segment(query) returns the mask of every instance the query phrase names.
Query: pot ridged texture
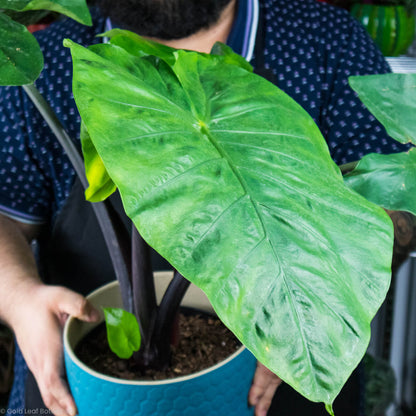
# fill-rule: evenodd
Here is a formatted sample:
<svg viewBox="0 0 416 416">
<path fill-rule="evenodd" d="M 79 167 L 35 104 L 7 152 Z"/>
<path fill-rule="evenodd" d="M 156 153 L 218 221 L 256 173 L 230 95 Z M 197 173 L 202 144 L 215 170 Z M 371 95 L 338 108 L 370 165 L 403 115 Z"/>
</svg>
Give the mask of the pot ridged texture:
<svg viewBox="0 0 416 416">
<path fill-rule="evenodd" d="M 384 56 L 397 56 L 405 53 L 414 40 L 415 34 L 415 16 L 409 14 L 403 6 L 385 6 L 373 4 L 366 4 L 356 3 L 351 9 L 350 13 L 363 24 L 370 35 L 380 49 Z"/>
</svg>

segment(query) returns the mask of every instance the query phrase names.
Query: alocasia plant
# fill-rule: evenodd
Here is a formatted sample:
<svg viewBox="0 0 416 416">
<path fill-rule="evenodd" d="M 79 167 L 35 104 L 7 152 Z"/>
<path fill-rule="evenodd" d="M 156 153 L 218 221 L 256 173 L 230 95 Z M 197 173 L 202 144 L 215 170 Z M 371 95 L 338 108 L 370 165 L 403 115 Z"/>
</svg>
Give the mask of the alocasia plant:
<svg viewBox="0 0 416 416">
<path fill-rule="evenodd" d="M 126 211 L 145 240 L 168 260 L 181 274 L 204 290 L 220 318 L 253 353 L 263 363 L 310 400 L 325 402 L 330 413 L 333 400 L 365 352 L 370 338 L 370 322 L 382 302 L 389 287 L 393 236 L 392 224 L 384 210 L 368 201 L 346 186 L 339 169 L 332 160 L 320 131 L 305 111 L 278 88 L 251 72 L 248 64 L 220 44 L 211 55 L 172 49 L 145 40 L 129 32 L 114 31 L 109 33 L 110 43 L 84 48 L 68 40 L 74 63 L 74 94 L 84 125 L 83 146 L 91 199 L 99 201 L 118 188 Z"/>
<path fill-rule="evenodd" d="M 310 117 L 292 100 L 271 84 L 252 73 L 249 64 L 222 45 L 217 45 L 212 55 L 179 51 L 146 41 L 129 32 L 112 31 L 110 43 L 85 49 L 69 41 L 74 58 L 74 92 L 85 125 L 82 133 L 83 147 L 90 187 L 86 193 L 91 201 L 102 201 L 118 187 L 126 209 L 142 235 L 188 279 L 204 289 L 220 317 L 261 361 L 309 399 L 326 403 L 328 410 L 348 376 L 364 354 L 370 335 L 369 325 L 389 286 L 392 245 L 392 225 L 385 212 L 346 187 L 339 170 L 332 161 L 323 138 Z M 391 156 L 367 155 L 345 179 L 345 183 L 373 202 L 386 208 L 416 211 L 414 191 L 415 153 L 413 149 L 406 153 Z M 20 85 L 33 83 L 43 66 L 42 55 L 34 38 L 25 28 L 0 11 L 0 34 L 3 41 L 0 47 L 0 80 L 3 85 Z M 89 25 L 90 19 L 84 0 L 0 0 L 0 8 L 19 11 L 41 9 L 58 11 Z M 414 77 L 410 86 L 404 82 L 396 102 L 391 96 L 397 89 L 397 85 L 383 97 L 388 106 L 388 112 L 375 113 L 390 130 L 393 122 L 382 119 L 400 104 L 407 103 L 397 114 L 409 118 L 394 125 L 411 126 L 415 109 Z M 128 351 L 139 347 L 140 339 L 129 329 L 125 343 Z M 361 92 L 382 90 L 356 78 L 351 85 Z M 400 137 L 389 130 L 399 141 L 415 141 L 412 127 Z M 27 89 L 40 109 L 46 105 Z"/>
</svg>

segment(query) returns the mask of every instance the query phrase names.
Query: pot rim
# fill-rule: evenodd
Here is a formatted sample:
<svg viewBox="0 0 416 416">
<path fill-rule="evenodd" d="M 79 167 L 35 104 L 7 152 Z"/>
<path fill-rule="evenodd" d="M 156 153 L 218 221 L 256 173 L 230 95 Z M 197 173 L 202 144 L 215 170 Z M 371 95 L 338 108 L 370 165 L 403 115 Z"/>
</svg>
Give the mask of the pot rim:
<svg viewBox="0 0 416 416">
<path fill-rule="evenodd" d="M 70 316 L 65 323 L 63 334 L 63 341 L 65 353 L 75 365 L 85 372 L 96 378 L 106 381 L 118 384 L 137 386 L 153 386 L 177 383 L 187 381 L 204 375 L 214 371 L 224 366 L 241 354 L 246 350 L 246 347 L 243 345 L 232 354 L 225 359 L 214 365 L 197 372 L 184 376 L 160 380 L 126 380 L 106 375 L 98 372 L 92 369 L 82 362 L 75 354 L 69 340 L 69 332 L 74 322 L 78 321 L 78 319 Z M 88 299 L 95 294 L 108 288 L 118 285 L 118 281 L 112 281 L 97 289 L 87 296 Z M 100 321 L 91 325 L 91 330 L 93 329 L 103 322 L 101 319 Z"/>
</svg>

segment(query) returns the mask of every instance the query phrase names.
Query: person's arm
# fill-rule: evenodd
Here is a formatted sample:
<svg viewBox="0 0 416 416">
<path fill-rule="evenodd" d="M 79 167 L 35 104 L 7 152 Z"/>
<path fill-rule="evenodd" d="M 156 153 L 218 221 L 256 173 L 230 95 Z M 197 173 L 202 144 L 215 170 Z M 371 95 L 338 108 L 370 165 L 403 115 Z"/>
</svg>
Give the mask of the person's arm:
<svg viewBox="0 0 416 416">
<path fill-rule="evenodd" d="M 86 321 L 93 321 L 98 318 L 98 314 L 82 296 L 62 287 L 44 285 L 39 278 L 35 261 L 29 242 L 38 234 L 39 226 L 20 223 L 0 214 L 0 318 L 8 324 L 13 330 L 20 348 L 29 368 L 36 378 L 45 405 L 57 416 L 67 416 L 76 414 L 75 404 L 61 375 L 62 365 L 62 342 L 61 337 L 62 327 L 68 315 L 72 315 Z"/>
</svg>

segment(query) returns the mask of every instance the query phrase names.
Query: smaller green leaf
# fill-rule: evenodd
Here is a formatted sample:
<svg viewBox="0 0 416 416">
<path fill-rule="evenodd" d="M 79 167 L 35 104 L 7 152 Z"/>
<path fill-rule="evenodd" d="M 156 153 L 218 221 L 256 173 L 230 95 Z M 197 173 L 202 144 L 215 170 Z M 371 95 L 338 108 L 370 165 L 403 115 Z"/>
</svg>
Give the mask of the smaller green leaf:
<svg viewBox="0 0 416 416">
<path fill-rule="evenodd" d="M 132 32 L 120 29 L 113 29 L 100 35 L 101 36 L 109 38 L 111 44 L 118 46 L 122 48 L 131 55 L 139 57 L 150 56 L 155 56 L 161 59 L 171 66 L 175 63 L 176 59 L 175 55 L 176 49 L 167 46 L 142 37 Z"/>
<path fill-rule="evenodd" d="M 81 123 L 81 138 L 82 148 L 87 179 L 89 183 L 89 186 L 85 192 L 86 199 L 91 202 L 99 202 L 104 200 L 117 190 L 114 183 L 111 179 L 103 163 L 101 158 L 97 152 L 95 147 L 89 135 L 84 123 Z"/>
<path fill-rule="evenodd" d="M 372 202 L 386 209 L 393 210 L 407 211 L 416 215 L 416 149 L 414 147 L 408 152 L 387 155 L 377 154 L 371 154 L 364 156 L 355 169 L 344 177 L 346 185 L 350 187 L 363 196 Z"/>
<path fill-rule="evenodd" d="M 91 26 L 92 22 L 88 7 L 85 0 L 0 0 L 0 8 L 9 9 L 18 11 L 39 10 L 48 10 L 63 14 L 83 24 Z"/>
<path fill-rule="evenodd" d="M 140 350 L 141 340 L 141 336 L 138 323 L 134 315 L 120 308 L 103 308 L 105 317 L 108 341 L 110 348 L 119 358 L 126 359 L 130 358 L 134 352 Z"/>
<path fill-rule="evenodd" d="M 358 93 L 359 97 L 362 101 L 373 114 L 383 125 L 390 136 L 401 143 L 416 143 L 416 74 L 386 74 L 349 77 L 350 86 Z"/>
<path fill-rule="evenodd" d="M 113 29 L 111 30 L 100 35 L 100 36 L 109 38 L 111 44 L 116 45 L 122 48 L 130 54 L 140 57 L 147 56 L 154 56 L 163 60 L 172 67 L 175 63 L 177 58 L 177 49 L 173 48 L 167 46 L 142 37 L 132 32 L 120 29 Z M 222 57 L 222 61 L 231 64 L 236 65 L 250 72 L 253 72 L 253 67 L 241 56 L 237 54 L 228 46 L 220 42 L 216 42 L 211 51 L 211 55 Z M 199 53 L 199 55 L 205 55 L 207 54 Z"/>
<path fill-rule="evenodd" d="M 33 83 L 39 75 L 43 67 L 43 57 L 39 45 L 33 35 L 27 30 L 25 26 L 14 21 L 3 13 L 0 13 L 0 85 L 11 85 L 18 86 Z"/>
</svg>

